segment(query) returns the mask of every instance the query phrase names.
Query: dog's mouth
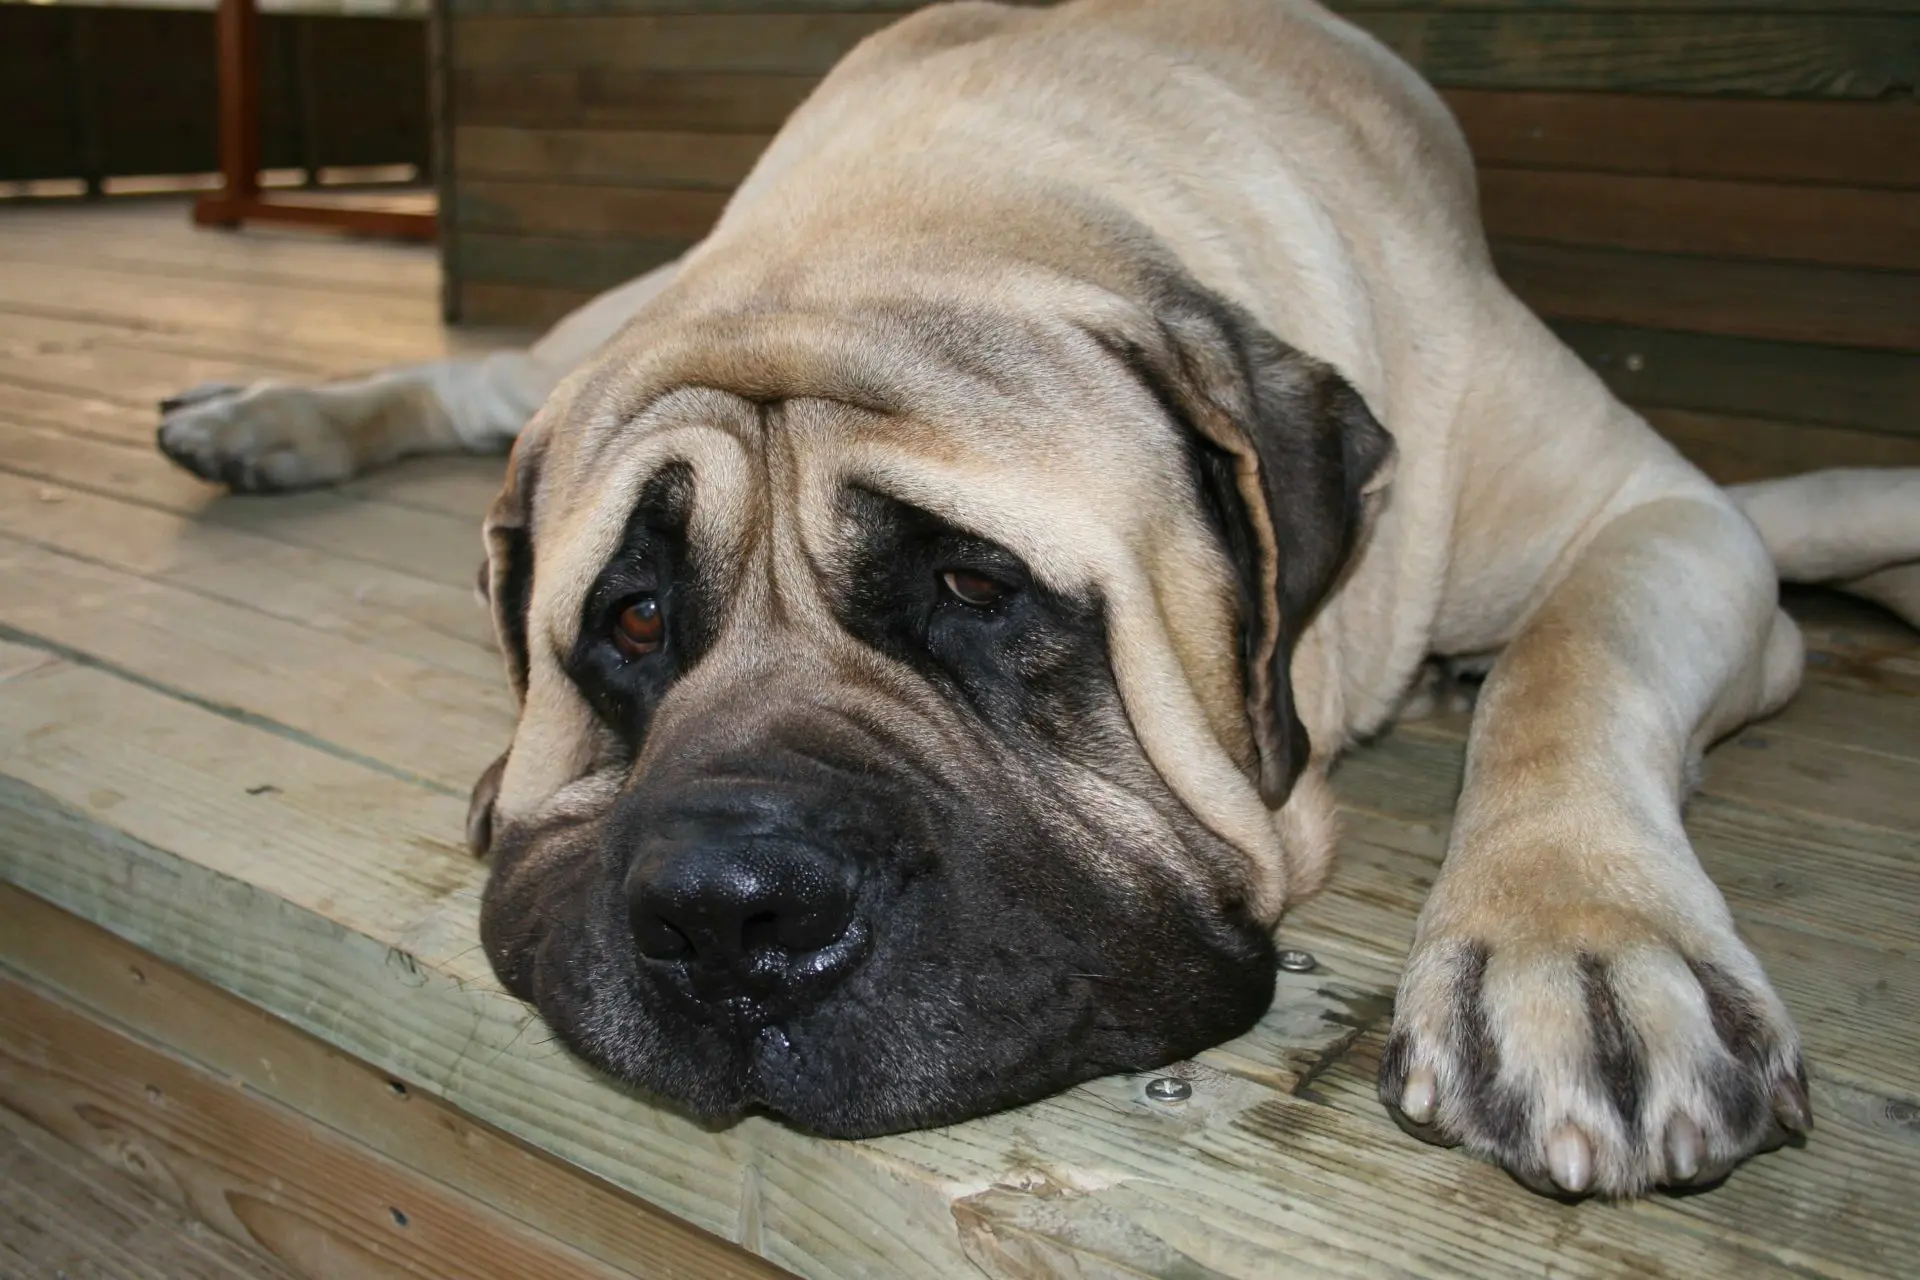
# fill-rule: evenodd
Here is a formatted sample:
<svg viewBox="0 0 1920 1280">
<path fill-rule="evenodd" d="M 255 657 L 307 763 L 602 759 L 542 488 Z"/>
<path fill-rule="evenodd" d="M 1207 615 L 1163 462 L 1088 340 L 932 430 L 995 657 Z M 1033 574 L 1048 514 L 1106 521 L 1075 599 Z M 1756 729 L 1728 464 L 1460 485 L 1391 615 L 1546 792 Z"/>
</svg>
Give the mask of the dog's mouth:
<svg viewBox="0 0 1920 1280">
<path fill-rule="evenodd" d="M 482 932 L 498 972 L 578 1056 L 652 1097 L 714 1125 L 762 1109 L 823 1137 L 863 1137 L 961 1121 L 1037 1099 L 1101 1073 L 1155 1068 L 1242 1032 L 1267 1009 L 1273 986 L 1272 944 L 1261 926 L 1171 893 L 1122 888 L 1065 870 L 1038 830 L 1023 840 L 971 830 L 913 858 L 911 876 L 886 862 L 850 879 L 814 847 L 790 840 L 683 844 L 698 854 L 615 859 L 610 824 L 594 839 L 577 843 L 565 871 L 547 854 L 536 878 L 497 868 L 483 905 Z"/>
</svg>

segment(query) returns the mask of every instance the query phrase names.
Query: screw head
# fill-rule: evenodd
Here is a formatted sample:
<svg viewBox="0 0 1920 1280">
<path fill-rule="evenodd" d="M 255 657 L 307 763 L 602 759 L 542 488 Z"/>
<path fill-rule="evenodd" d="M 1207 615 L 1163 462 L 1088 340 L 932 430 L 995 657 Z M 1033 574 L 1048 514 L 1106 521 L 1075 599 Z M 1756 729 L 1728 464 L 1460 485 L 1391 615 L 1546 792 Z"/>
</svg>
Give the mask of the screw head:
<svg viewBox="0 0 1920 1280">
<path fill-rule="evenodd" d="M 1307 973 L 1317 968 L 1317 960 L 1310 952 L 1295 949 L 1281 950 L 1277 956 L 1277 966 L 1280 970 L 1291 973 Z"/>
<path fill-rule="evenodd" d="M 1145 1089 L 1146 1096 L 1152 1101 L 1164 1103 L 1171 1103 L 1184 1101 L 1191 1097 L 1192 1087 L 1188 1081 L 1174 1077 L 1161 1077 L 1149 1082 Z"/>
</svg>

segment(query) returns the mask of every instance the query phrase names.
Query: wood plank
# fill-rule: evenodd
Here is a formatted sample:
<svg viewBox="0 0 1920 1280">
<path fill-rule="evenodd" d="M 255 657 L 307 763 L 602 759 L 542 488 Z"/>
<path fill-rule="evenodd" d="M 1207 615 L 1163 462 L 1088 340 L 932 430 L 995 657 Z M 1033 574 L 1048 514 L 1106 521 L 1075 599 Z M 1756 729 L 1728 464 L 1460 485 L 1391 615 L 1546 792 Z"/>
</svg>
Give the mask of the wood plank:
<svg viewBox="0 0 1920 1280">
<path fill-rule="evenodd" d="M 1920 270 L 1920 192 L 1508 168 L 1482 167 L 1479 174 L 1482 213 L 1489 236 L 1716 257 L 1738 257 L 1900 270 Z"/>
<path fill-rule="evenodd" d="M 104 1161 L 112 1161 L 161 1197 L 242 1249 L 263 1253 L 295 1276 L 441 1277 L 463 1280 L 476 1276 L 540 1278 L 560 1274 L 611 1280 L 621 1274 L 551 1236 L 540 1234 L 251 1092 L 172 1055 L 91 1020 L 65 1003 L 0 972 L 0 1102 Z"/>
<path fill-rule="evenodd" d="M 599 293 L 676 258 L 694 243 L 689 238 L 655 237 L 610 238 L 599 240 L 461 232 L 457 233 L 464 282 L 523 285 Z"/>
<path fill-rule="evenodd" d="M 1357 13 L 1354 18 L 1442 87 L 1777 95 L 1875 99 L 1920 80 L 1920 19 L 1892 15 L 1563 13 L 1401 12 Z M 460 66 L 471 71 L 560 68 L 637 71 L 821 74 L 862 36 L 887 24 L 885 15 L 835 14 L 620 16 L 584 15 L 469 17 L 455 20 Z"/>
<path fill-rule="evenodd" d="M 709 232 L 729 200 L 730 192 L 667 187 L 572 184 L 471 179 L 461 183 L 454 210 L 464 243 L 470 249 L 474 233 L 490 233 L 521 237 L 580 236 L 599 242 L 609 238 L 648 239 L 685 243 L 697 241 Z M 466 259 L 469 278 L 480 278 L 486 269 Z"/>
<path fill-rule="evenodd" d="M 450 340 L 428 293 L 408 297 L 343 293 L 318 285 L 295 286 L 284 282 L 264 286 L 183 276 L 168 278 L 163 287 L 129 287 L 126 275 L 113 267 L 19 262 L 0 270 L 0 306 L 12 311 L 80 321 L 125 322 L 197 332 L 245 332 L 250 328 L 291 340 L 311 340 L 320 345 L 336 340 L 391 341 L 396 350 L 431 349 Z"/>
<path fill-rule="evenodd" d="M 729 190 L 743 180 L 770 139 L 768 134 L 737 134 L 660 130 L 535 129 L 473 125 L 456 132 L 457 169 L 469 178 L 499 177 L 630 184 L 642 186 L 685 186 Z"/>
<path fill-rule="evenodd" d="M 318 1040 L 102 930 L 21 891 L 0 884 L 1 956 L 6 964 L 99 1019 L 152 1042 L 544 1234 L 560 1239 L 624 1274 L 678 1280 L 746 1280 L 781 1275 L 771 1265 L 488 1127 L 423 1091 L 347 1057 Z"/>
<path fill-rule="evenodd" d="M 1357 13 L 1352 17 L 1438 85 L 1452 88 L 1619 91 L 1876 99 L 1911 90 L 1920 80 L 1920 18 L 1887 15 L 1650 13 L 1646 12 L 1395 12 Z"/>
<path fill-rule="evenodd" d="M 1533 10 L 1594 10 L 1617 11 L 1783 13 L 1910 13 L 1920 11 L 1917 0 L 1327 0 L 1327 7 L 1341 13 L 1468 10 L 1488 12 L 1523 12 Z M 661 0 L 663 4 L 688 0 Z"/>
<path fill-rule="evenodd" d="M 1721 484 L 1738 484 L 1830 467 L 1851 466 L 1920 467 L 1920 436 L 1894 436 L 1846 429 L 1662 408 L 1644 409 L 1646 418 L 1696 465 Z"/>
<path fill-rule="evenodd" d="M 449 10 L 456 15 L 492 14 L 633 13 L 687 14 L 704 13 L 772 14 L 812 14 L 832 12 L 902 14 L 921 6 L 916 0 L 451 0 Z M 1005 0 L 1010 3 L 1050 3 L 1054 0 Z"/>
<path fill-rule="evenodd" d="M 450 795 L 463 795 L 511 737 L 514 717 L 508 693 L 502 683 L 364 644 L 347 634 L 323 631 L 0 535 L 0 625 L 18 638 L 71 652 L 188 699 L 265 721 L 406 777 L 423 780 Z M 404 689 L 404 702 L 380 693 Z"/>
<path fill-rule="evenodd" d="M 518 284 L 500 284 L 481 281 L 463 281 L 457 288 L 459 315 L 463 322 L 477 324 L 522 325 L 548 325 L 577 309 L 595 296 L 594 291 Z"/>
<path fill-rule="evenodd" d="M 1509 241 L 1494 243 L 1494 261 L 1503 279 L 1533 310 L 1550 319 L 1627 325 L 1780 341 L 1911 352 L 1920 350 L 1920 272 L 1882 272 Z"/>
<path fill-rule="evenodd" d="M 314 630 L 347 636 L 356 642 L 491 683 L 499 679 L 501 668 L 486 612 L 468 587 L 449 585 L 275 541 L 245 530 L 201 523 L 147 507 L 119 502 L 72 488 L 0 473 L 0 534 L 34 546 L 200 593 L 212 599 Z"/>
<path fill-rule="evenodd" d="M 767 135 L 776 130 L 819 82 L 817 74 L 789 75 L 653 72 L 641 74 L 565 68 L 515 69 L 480 69 L 461 66 L 452 73 L 451 96 L 463 126 L 728 131 Z"/>
<path fill-rule="evenodd" d="M 794 14 L 685 13 L 669 15 L 546 14 L 531 16 L 472 16 L 453 19 L 452 34 L 459 66 L 478 71 L 518 68 L 533 70 L 557 67 L 627 73 L 658 71 L 822 75 L 860 40 L 894 21 L 891 14 L 807 12 Z"/>
<path fill-rule="evenodd" d="M 142 325 L 112 318 L 65 318 L 0 307 L 0 377 L 26 381 L 42 392 L 68 387 L 73 397 L 97 398 L 100 392 L 112 393 L 115 380 L 124 370 L 137 378 L 145 374 L 145 387 L 168 384 L 179 390 L 184 374 L 167 369 L 169 359 L 183 368 L 196 361 L 217 372 L 222 361 L 230 365 L 234 381 L 263 376 L 314 379 L 351 374 L 397 359 L 393 345 L 379 343 L 378 334 L 356 338 L 343 334 L 333 341 L 298 341 L 264 332 L 197 332 L 173 325 Z M 123 399 L 145 410 L 148 437 L 156 419 L 155 404 L 136 391 Z M 10 401 L 3 408 L 17 415 L 19 408 Z"/>
<path fill-rule="evenodd" d="M 1920 188 L 1920 106 L 1901 100 L 1867 102 L 1715 98 L 1606 93 L 1573 93 L 1454 89 L 1442 93 L 1463 127 L 1478 161 L 1485 166 L 1521 166 L 1675 177 L 1813 183 L 1910 190 Z"/>
<path fill-rule="evenodd" d="M 243 237 L 196 227 L 188 220 L 185 202 L 159 201 L 42 207 L 13 205 L 0 225 L 0 258 L 95 267 L 109 262 L 132 276 L 172 275 L 263 283 L 294 283 L 415 298 L 436 279 L 437 268 L 433 251 L 423 246 L 367 239 L 345 246 L 314 234 L 273 227 L 250 228 Z M 178 218 L 153 216 L 163 209 L 178 209 Z"/>
<path fill-rule="evenodd" d="M 1920 401 L 1920 359 L 1910 355 L 1566 321 L 1552 326 L 1629 404 L 1814 423 L 1907 436 L 1920 435 L 1920 424 L 1911 407 Z"/>
<path fill-rule="evenodd" d="M 288 1274 L 266 1259 L 229 1243 L 107 1165 L 62 1141 L 9 1108 L 0 1105 L 0 1274 L 21 1277 L 87 1277 L 102 1280 L 289 1280 Z"/>
<path fill-rule="evenodd" d="M 319 490 L 263 497 L 233 496 L 169 464 L 151 446 L 130 447 L 37 425 L 11 422 L 0 412 L 0 471 L 161 509 L 212 524 L 249 531 L 273 540 L 391 569 L 430 581 L 470 590 L 481 552 L 474 521 L 384 501 L 363 501 L 335 491 Z"/>
</svg>

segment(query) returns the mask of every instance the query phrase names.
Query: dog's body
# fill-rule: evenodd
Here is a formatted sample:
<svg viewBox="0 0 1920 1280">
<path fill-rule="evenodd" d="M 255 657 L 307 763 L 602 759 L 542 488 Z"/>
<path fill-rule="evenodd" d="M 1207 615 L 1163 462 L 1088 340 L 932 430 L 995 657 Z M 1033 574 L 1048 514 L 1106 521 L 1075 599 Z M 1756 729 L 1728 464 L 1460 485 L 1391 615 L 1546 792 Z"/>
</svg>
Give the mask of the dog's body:
<svg viewBox="0 0 1920 1280">
<path fill-rule="evenodd" d="M 678 263 L 597 300 L 528 352 L 400 371 L 355 383 L 186 398 L 163 426 L 163 447 L 189 467 L 245 488 L 329 481 L 407 451 L 482 446 L 526 431 L 489 526 L 492 597 L 523 711 L 512 751 L 476 795 L 477 838 L 496 849 L 485 922 L 495 967 L 584 1055 L 705 1115 L 762 1102 L 822 1131 L 860 1133 L 976 1115 L 1106 1069 L 1147 1067 L 1234 1032 L 1265 1006 L 1265 938 L 1286 904 L 1322 883 L 1335 842 L 1327 769 L 1340 749 L 1391 720 L 1432 656 L 1488 659 L 1449 856 L 1422 916 L 1382 1070 L 1382 1096 L 1409 1125 L 1485 1152 L 1539 1187 L 1619 1193 L 1703 1179 L 1808 1121 L 1797 1036 L 1679 827 L 1685 781 L 1709 741 L 1782 704 L 1798 683 L 1800 639 L 1776 603 L 1776 575 L 1849 582 L 1920 620 L 1920 476 L 1854 473 L 1725 494 L 1676 455 L 1500 284 L 1488 262 L 1466 145 L 1434 94 L 1381 46 L 1313 6 L 1276 0 L 1086 1 L 1049 11 L 964 3 L 919 13 L 857 49 L 786 126 L 707 240 Z M 716 858 L 737 883 L 779 881 L 778 975 L 708 956 Z M 753 803 L 715 788 L 750 775 Z"/>
</svg>

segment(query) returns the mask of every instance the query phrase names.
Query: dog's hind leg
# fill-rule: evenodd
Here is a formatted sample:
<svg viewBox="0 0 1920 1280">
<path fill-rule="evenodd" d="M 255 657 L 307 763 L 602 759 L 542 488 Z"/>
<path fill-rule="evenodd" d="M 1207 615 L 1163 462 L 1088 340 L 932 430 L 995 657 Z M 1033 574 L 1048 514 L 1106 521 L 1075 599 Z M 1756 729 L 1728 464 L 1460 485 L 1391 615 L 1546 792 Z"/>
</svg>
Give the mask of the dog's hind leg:
<svg viewBox="0 0 1920 1280">
<path fill-rule="evenodd" d="M 1783 581 L 1810 585 L 1826 585 L 1877 602 L 1920 629 L 1920 469 L 1835 469 L 1732 487 L 1727 491 L 1758 529 Z"/>
<path fill-rule="evenodd" d="M 246 386 L 200 386 L 162 402 L 158 444 L 163 453 L 185 469 L 238 491 L 262 492 L 334 483 L 404 456 L 440 452 L 492 452 L 509 444 L 557 384 L 669 283 L 677 264 L 671 263 L 588 302 L 527 349 L 434 361 L 318 384 L 262 382 Z"/>
</svg>

